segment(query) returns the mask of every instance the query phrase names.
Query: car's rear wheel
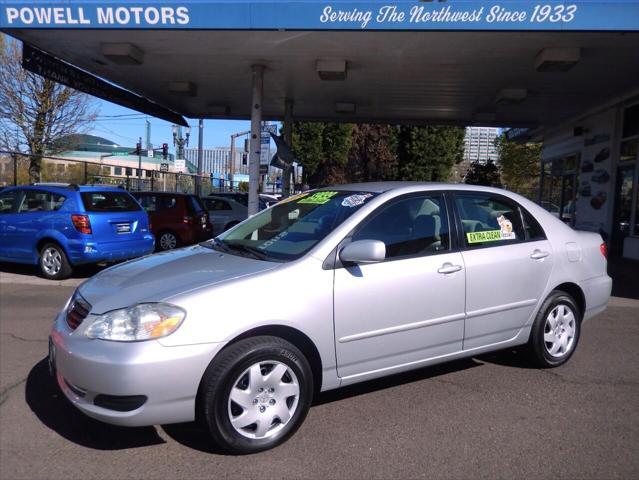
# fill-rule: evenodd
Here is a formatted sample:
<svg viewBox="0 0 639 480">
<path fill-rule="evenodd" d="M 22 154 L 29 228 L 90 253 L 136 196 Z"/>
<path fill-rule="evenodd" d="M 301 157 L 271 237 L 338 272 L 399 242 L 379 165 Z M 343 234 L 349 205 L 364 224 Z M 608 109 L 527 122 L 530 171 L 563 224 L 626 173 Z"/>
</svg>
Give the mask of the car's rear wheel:
<svg viewBox="0 0 639 480">
<path fill-rule="evenodd" d="M 545 368 L 555 367 L 566 363 L 575 351 L 579 340 L 581 324 L 581 316 L 580 311 L 573 298 L 563 291 L 553 291 L 544 302 L 533 324 L 529 346 L 529 350 L 533 360 L 538 366 Z"/>
<path fill-rule="evenodd" d="M 63 249 L 58 244 L 52 243 L 46 243 L 40 251 L 39 264 L 41 273 L 46 279 L 57 280 L 65 279 L 71 276 L 73 270 Z"/>
<path fill-rule="evenodd" d="M 164 231 L 159 234 L 157 238 L 157 243 L 158 249 L 162 251 L 176 249 L 179 245 L 179 240 L 177 236 L 174 232 L 168 231 Z"/>
<path fill-rule="evenodd" d="M 203 418 L 213 438 L 220 447 L 231 453 L 242 454 L 253 453 L 275 447 L 293 435 L 305 418 L 311 403 L 313 394 L 313 381 L 310 367 L 304 355 L 292 344 L 278 337 L 260 336 L 239 341 L 223 350 L 209 366 L 203 378 L 200 392 Z"/>
</svg>

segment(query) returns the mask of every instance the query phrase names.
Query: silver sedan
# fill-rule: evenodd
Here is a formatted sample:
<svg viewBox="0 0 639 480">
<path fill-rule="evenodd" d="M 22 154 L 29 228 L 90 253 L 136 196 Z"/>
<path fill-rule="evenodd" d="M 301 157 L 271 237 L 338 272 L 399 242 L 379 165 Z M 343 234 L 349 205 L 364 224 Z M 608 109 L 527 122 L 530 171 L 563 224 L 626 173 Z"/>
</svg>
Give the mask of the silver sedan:
<svg viewBox="0 0 639 480">
<path fill-rule="evenodd" d="M 248 453 L 268 449 L 288 439 L 302 423 L 310 407 L 314 393 L 485 352 L 525 345 L 532 361 L 542 368 L 565 364 L 577 347 L 582 323 L 607 308 L 612 282 L 606 273 L 606 248 L 598 234 L 574 231 L 544 209 L 518 195 L 498 189 L 460 185 L 405 183 L 373 183 L 340 186 L 307 192 L 285 200 L 203 244 L 149 256 L 106 269 L 80 286 L 56 319 L 50 339 L 50 363 L 61 389 L 74 405 L 89 416 L 112 424 L 135 426 L 202 420 L 215 442 L 231 453 Z"/>
</svg>

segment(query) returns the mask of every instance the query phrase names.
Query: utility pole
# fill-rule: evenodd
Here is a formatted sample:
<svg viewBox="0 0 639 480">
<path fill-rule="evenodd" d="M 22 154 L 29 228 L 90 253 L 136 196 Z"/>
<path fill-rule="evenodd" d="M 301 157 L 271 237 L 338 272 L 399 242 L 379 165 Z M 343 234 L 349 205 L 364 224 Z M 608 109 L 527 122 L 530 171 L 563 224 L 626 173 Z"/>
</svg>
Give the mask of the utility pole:
<svg viewBox="0 0 639 480">
<path fill-rule="evenodd" d="M 286 99 L 285 102 L 284 127 L 283 136 L 285 141 L 292 150 L 292 146 L 293 108 L 293 101 L 290 99 Z M 282 198 L 288 197 L 291 193 L 291 175 L 294 167 L 292 166 L 285 166 L 282 171 Z"/>
<path fill-rule="evenodd" d="M 142 158 L 141 151 L 142 141 L 142 137 L 139 137 L 139 141 L 137 147 L 136 145 L 138 152 L 138 169 L 137 174 L 138 178 L 137 187 L 138 191 L 141 191 L 141 185 L 142 163 Z"/>
<path fill-rule="evenodd" d="M 235 154 L 236 150 L 235 145 L 235 139 L 245 135 L 249 135 L 252 131 L 241 131 L 243 132 L 238 132 L 231 135 L 231 139 L 230 154 L 227 164 L 228 177 L 229 181 L 230 189 L 233 190 L 233 179 L 235 163 Z"/>
</svg>

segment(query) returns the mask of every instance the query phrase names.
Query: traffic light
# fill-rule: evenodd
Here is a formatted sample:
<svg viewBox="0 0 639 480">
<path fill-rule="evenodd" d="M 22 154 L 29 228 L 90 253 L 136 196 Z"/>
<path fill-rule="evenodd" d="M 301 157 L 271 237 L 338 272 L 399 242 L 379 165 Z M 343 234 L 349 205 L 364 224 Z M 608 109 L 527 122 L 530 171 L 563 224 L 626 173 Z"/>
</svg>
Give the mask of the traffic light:
<svg viewBox="0 0 639 480">
<path fill-rule="evenodd" d="M 244 152 L 247 152 L 248 154 L 250 147 L 250 143 L 248 138 L 244 139 Z"/>
<path fill-rule="evenodd" d="M 139 156 L 141 153 L 141 143 L 136 143 L 135 154 Z"/>
<path fill-rule="evenodd" d="M 243 153 L 242 156 L 242 165 L 247 165 L 248 158 L 248 154 L 247 153 Z"/>
<path fill-rule="evenodd" d="M 163 143 L 162 146 L 162 155 L 165 160 L 168 158 L 168 145 L 167 143 Z"/>
</svg>

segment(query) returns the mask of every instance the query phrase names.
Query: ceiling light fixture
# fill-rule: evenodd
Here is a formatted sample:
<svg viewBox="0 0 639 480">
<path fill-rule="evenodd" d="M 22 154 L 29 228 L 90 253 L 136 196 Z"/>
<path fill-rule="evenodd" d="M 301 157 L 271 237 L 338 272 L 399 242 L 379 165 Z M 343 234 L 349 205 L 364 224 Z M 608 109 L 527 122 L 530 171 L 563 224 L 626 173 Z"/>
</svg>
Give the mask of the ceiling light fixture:
<svg viewBox="0 0 639 480">
<path fill-rule="evenodd" d="M 539 72 L 564 72 L 573 68 L 580 61 L 580 48 L 543 48 L 536 57 L 534 63 L 535 69 Z"/>
<path fill-rule="evenodd" d="M 129 43 L 105 43 L 101 45 L 102 52 L 105 58 L 118 65 L 139 65 L 143 63 L 144 57 L 144 53 L 141 49 L 134 45 Z"/>
<path fill-rule="evenodd" d="M 346 79 L 347 73 L 347 64 L 346 60 L 316 60 L 316 70 L 320 79 L 326 81 L 342 81 Z"/>
<path fill-rule="evenodd" d="M 523 88 L 504 88 L 498 92 L 496 96 L 495 103 L 499 105 L 514 105 L 522 103 L 527 97 L 527 89 Z"/>
</svg>

